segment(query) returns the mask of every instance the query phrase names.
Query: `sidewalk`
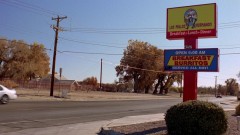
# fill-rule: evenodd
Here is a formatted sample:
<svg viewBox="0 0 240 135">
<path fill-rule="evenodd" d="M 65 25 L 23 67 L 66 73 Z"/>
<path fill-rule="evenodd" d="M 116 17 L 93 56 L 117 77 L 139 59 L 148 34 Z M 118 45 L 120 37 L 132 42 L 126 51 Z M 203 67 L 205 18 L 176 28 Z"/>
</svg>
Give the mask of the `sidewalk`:
<svg viewBox="0 0 240 135">
<path fill-rule="evenodd" d="M 164 120 L 164 114 L 162 113 L 158 113 L 160 114 L 141 115 L 137 116 L 129 116 L 118 119 L 114 119 L 109 121 L 100 121 L 84 123 L 74 124 L 59 126 L 44 128 L 35 128 L 22 130 L 20 131 L 0 134 L 1 135 L 95 135 L 99 133 L 102 128 L 105 130 L 108 130 L 108 127 L 118 126 L 135 124 L 149 122 L 155 121 Z"/>
</svg>

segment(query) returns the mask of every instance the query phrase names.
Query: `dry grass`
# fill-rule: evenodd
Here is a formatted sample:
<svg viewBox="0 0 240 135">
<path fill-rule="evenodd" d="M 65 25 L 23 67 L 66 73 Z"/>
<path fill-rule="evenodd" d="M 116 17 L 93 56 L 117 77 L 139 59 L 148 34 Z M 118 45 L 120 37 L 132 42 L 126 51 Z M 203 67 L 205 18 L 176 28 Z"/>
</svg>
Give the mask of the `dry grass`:
<svg viewBox="0 0 240 135">
<path fill-rule="evenodd" d="M 30 89 L 16 89 L 18 96 L 18 100 L 21 101 L 98 101 L 125 100 L 145 100 L 150 99 L 169 98 L 179 98 L 179 95 L 175 95 L 171 94 L 171 95 L 158 96 L 150 94 L 144 94 L 128 93 L 112 92 L 92 91 L 72 91 L 67 94 L 67 98 L 58 98 L 62 96 L 62 92 L 58 90 L 55 90 L 54 92 L 54 96 L 55 98 L 49 96 L 50 94 L 50 90 Z"/>
</svg>

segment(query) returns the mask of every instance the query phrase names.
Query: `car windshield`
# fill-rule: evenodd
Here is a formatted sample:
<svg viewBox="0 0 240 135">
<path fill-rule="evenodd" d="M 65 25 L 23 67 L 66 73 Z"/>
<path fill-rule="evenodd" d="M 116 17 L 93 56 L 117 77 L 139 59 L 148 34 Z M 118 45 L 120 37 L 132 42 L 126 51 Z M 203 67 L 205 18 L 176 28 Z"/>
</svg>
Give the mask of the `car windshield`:
<svg viewBox="0 0 240 135">
<path fill-rule="evenodd" d="M 1 85 L 0 86 L 3 88 L 10 89 L 8 87 Z"/>
</svg>

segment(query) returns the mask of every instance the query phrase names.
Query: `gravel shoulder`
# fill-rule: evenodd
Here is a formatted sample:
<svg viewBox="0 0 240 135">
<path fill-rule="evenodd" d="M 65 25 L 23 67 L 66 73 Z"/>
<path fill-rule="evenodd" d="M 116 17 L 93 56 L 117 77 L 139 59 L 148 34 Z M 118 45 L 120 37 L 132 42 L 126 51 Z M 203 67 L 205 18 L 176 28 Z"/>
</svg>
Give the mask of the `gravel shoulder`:
<svg viewBox="0 0 240 135">
<path fill-rule="evenodd" d="M 16 89 L 18 97 L 17 101 L 103 101 L 122 100 L 146 100 L 150 99 L 171 98 L 179 98 L 180 100 L 179 94 L 174 94 L 176 93 L 165 95 L 157 95 L 138 93 L 129 93 L 113 92 L 93 91 L 71 91 L 67 93 L 67 97 L 65 98 L 61 98 L 62 94 L 62 91 L 56 90 L 54 92 L 54 97 L 50 97 L 50 92 L 49 90 L 31 89 Z"/>
<path fill-rule="evenodd" d="M 166 121 L 154 121 L 156 122 L 152 122 L 137 124 L 124 126 L 110 127 L 108 131 L 105 131 L 101 134 L 99 135 L 105 135 L 111 132 L 111 133 L 115 133 L 117 135 L 117 134 L 122 135 L 159 135 L 167 135 L 167 128 L 165 122 Z M 234 116 L 235 111 L 226 111 L 226 113 L 228 120 L 228 129 L 225 135 L 239 135 L 240 133 L 240 131 L 237 130 L 237 122 L 235 114 Z"/>
</svg>

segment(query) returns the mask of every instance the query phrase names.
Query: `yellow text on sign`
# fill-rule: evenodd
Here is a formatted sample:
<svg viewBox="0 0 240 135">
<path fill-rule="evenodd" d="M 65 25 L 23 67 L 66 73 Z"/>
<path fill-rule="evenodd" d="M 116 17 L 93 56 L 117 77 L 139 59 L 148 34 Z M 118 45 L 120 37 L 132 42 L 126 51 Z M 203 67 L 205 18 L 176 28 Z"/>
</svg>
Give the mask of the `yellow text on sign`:
<svg viewBox="0 0 240 135">
<path fill-rule="evenodd" d="M 214 55 L 196 55 L 192 56 L 171 56 L 169 60 L 167 65 L 170 66 L 210 66 L 214 57 Z"/>
</svg>

